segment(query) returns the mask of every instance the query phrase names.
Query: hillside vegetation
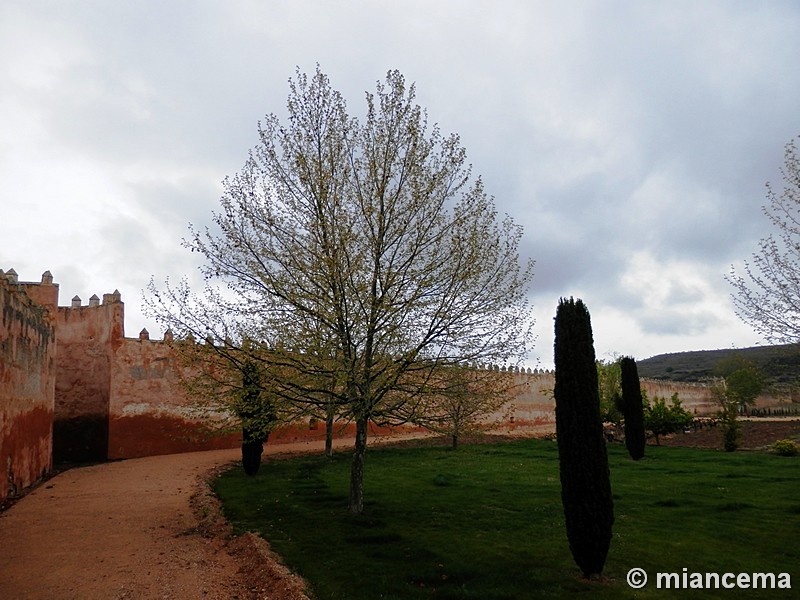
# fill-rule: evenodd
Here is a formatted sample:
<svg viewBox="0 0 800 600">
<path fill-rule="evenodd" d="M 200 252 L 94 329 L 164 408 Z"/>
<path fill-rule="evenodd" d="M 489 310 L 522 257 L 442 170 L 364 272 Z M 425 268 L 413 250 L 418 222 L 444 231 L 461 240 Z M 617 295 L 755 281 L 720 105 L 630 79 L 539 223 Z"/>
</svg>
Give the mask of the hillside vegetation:
<svg viewBox="0 0 800 600">
<path fill-rule="evenodd" d="M 696 351 L 664 354 L 637 361 L 638 373 L 642 377 L 684 382 L 700 382 L 716 376 L 715 368 L 721 361 L 736 357 L 742 358 L 752 362 L 759 367 L 766 377 L 769 385 L 800 385 L 800 345 L 779 345 L 777 346 L 760 346 L 741 349 L 729 349 Z"/>
</svg>

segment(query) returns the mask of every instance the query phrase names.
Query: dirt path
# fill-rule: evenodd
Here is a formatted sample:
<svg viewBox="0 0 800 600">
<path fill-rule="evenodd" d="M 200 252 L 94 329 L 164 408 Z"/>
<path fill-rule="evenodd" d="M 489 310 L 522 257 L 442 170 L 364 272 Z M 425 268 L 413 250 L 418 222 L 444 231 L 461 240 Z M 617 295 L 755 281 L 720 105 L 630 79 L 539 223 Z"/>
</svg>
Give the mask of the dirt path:
<svg viewBox="0 0 800 600">
<path fill-rule="evenodd" d="M 269 571 L 274 584 L 274 565 L 258 539 L 241 538 L 232 544 L 222 536 L 201 535 L 198 529 L 199 517 L 190 500 L 202 494 L 204 478 L 209 471 L 240 459 L 239 449 L 142 458 L 73 469 L 51 478 L 0 515 L 0 597 L 4 600 L 40 599 L 44 600 L 207 599 L 298 598 L 296 590 L 264 590 L 263 582 L 252 576 Z M 312 443 L 266 446 L 267 454 L 320 450 Z"/>
</svg>

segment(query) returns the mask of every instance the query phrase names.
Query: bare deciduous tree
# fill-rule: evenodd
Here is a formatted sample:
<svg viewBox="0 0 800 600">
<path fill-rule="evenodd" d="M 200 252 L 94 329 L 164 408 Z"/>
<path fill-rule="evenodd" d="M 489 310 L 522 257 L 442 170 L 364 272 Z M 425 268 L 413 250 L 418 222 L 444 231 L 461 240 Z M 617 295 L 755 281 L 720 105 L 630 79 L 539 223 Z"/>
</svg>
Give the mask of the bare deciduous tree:
<svg viewBox="0 0 800 600">
<path fill-rule="evenodd" d="M 786 144 L 784 165 L 781 170 L 785 188 L 779 195 L 767 183 L 767 197 L 770 204 L 763 207 L 763 211 L 778 231 L 776 236 L 770 236 L 760 241 L 758 251 L 752 255 L 752 262 L 744 262 L 744 275 L 739 275 L 733 266 L 726 279 L 736 289 L 732 295 L 737 315 L 768 341 L 774 343 L 800 343 L 800 162 L 794 140 Z"/>
<path fill-rule="evenodd" d="M 225 281 L 227 292 L 211 293 L 221 308 L 204 323 L 198 322 L 187 291 L 151 289 L 151 312 L 178 331 L 183 326 L 204 327 L 243 351 L 243 340 L 261 340 L 249 357 L 264 364 L 272 394 L 295 404 L 335 404 L 340 415 L 356 423 L 349 506 L 352 513 L 363 512 L 363 470 L 369 422 L 388 423 L 409 419 L 442 367 L 465 362 L 512 363 L 524 356 L 531 341 L 531 311 L 525 296 L 532 274 L 532 261 L 521 267 L 517 247 L 523 231 L 509 218 L 498 220 L 492 199 L 485 192 L 480 178 L 473 178 L 457 135 L 444 137 L 436 126 L 429 127 L 426 113 L 414 103 L 415 91 L 396 70 L 389 72 L 374 94 L 367 94 L 367 115 L 361 120 L 349 116 L 342 95 L 331 88 L 328 78 L 318 68 L 311 78 L 299 72 L 291 82 L 286 123 L 271 114 L 259 125 L 260 141 L 239 173 L 226 180 L 221 212 L 213 216 L 218 230 L 194 231 L 185 245 L 203 255 L 208 282 Z"/>
<path fill-rule="evenodd" d="M 459 440 L 464 436 L 480 432 L 485 430 L 492 425 L 485 422 L 486 418 L 499 411 L 512 400 L 514 396 L 524 385 L 516 381 L 513 373 L 457 365 L 439 370 L 430 394 L 420 404 L 412 421 L 434 432 L 451 437 L 453 449 L 458 447 Z M 514 408 L 509 406 L 505 416 Z"/>
</svg>

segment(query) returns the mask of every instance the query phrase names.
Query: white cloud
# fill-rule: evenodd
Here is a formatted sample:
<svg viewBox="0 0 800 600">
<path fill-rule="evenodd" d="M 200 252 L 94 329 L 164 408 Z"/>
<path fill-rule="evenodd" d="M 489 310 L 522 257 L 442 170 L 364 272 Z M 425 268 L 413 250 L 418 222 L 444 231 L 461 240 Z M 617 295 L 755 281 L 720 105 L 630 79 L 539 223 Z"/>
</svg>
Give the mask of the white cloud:
<svg viewBox="0 0 800 600">
<path fill-rule="evenodd" d="M 800 8 L 791 3 L 716 3 L 683 1 L 666 3 L 518 1 L 498 2 L 320 2 L 294 1 L 63 3 L 11 0 L 0 4 L 0 170 L 1 268 L 15 267 L 23 278 L 35 279 L 48 268 L 62 284 L 62 300 L 121 289 L 129 317 L 128 332 L 142 329 L 138 296 L 150 274 L 177 279 L 197 263 L 179 246 L 188 222 L 206 225 L 221 193 L 220 180 L 239 169 L 256 140 L 256 121 L 268 112 L 284 113 L 287 83 L 297 65 L 309 72 L 318 61 L 355 112 L 363 110 L 363 94 L 392 67 L 417 83 L 418 100 L 445 132 L 459 132 L 476 173 L 482 175 L 499 208 L 526 226 L 522 252 L 538 261 L 531 296 L 537 308 L 539 343 L 533 354 L 545 364 L 552 360 L 552 319 L 559 295 L 583 297 L 592 313 L 599 353 L 614 351 L 636 355 L 753 343 L 755 336 L 735 319 L 723 277 L 730 263 L 747 257 L 770 227 L 759 211 L 767 179 L 778 183 L 784 143 L 800 133 L 797 115 Z"/>
</svg>

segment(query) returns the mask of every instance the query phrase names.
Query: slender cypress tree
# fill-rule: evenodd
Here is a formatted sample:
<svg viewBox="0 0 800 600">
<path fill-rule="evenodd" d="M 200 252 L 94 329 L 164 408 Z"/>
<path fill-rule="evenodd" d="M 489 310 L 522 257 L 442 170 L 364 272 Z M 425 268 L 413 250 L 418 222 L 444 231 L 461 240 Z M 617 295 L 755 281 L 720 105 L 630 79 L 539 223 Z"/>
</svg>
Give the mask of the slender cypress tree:
<svg viewBox="0 0 800 600">
<path fill-rule="evenodd" d="M 642 396 L 636 361 L 630 357 L 624 357 L 620 360 L 624 423 L 625 443 L 630 456 L 634 460 L 640 460 L 644 455 L 646 438 L 645 434 Z"/>
<path fill-rule="evenodd" d="M 607 555 L 612 534 L 613 508 L 607 453 L 601 420 L 598 381 L 589 311 L 581 300 L 566 300 L 561 298 L 555 320 L 555 375 L 556 427 L 559 456 L 562 497 L 568 541 L 573 558 L 585 577 L 595 579 L 600 578 Z"/>
</svg>

